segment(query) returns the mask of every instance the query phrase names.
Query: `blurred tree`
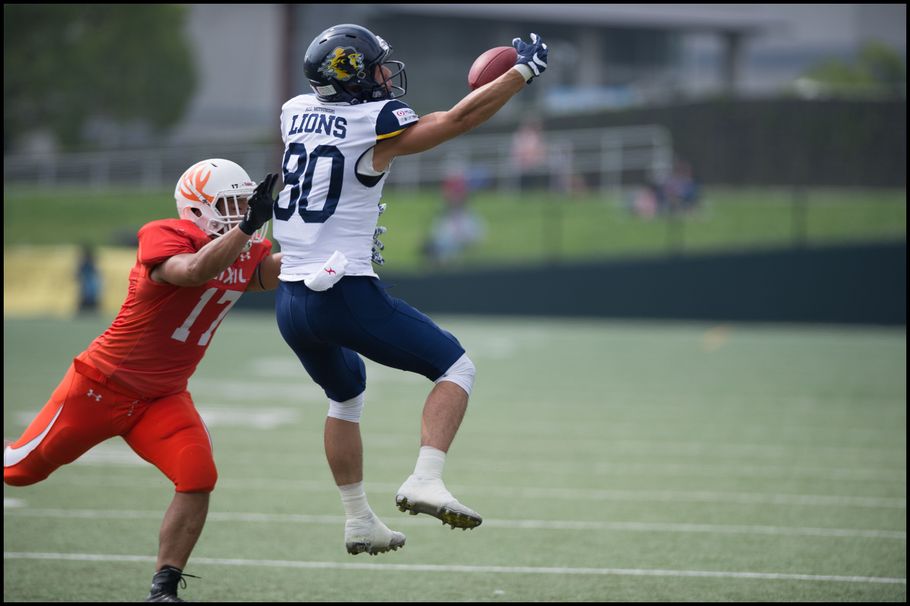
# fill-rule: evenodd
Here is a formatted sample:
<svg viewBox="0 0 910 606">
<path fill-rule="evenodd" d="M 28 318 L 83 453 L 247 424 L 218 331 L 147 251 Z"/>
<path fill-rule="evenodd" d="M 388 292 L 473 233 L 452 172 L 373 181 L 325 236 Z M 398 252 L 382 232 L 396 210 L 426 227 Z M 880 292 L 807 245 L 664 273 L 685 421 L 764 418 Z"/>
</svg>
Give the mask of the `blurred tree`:
<svg viewBox="0 0 910 606">
<path fill-rule="evenodd" d="M 83 142 L 84 128 L 89 119 L 100 118 L 122 123 L 141 120 L 159 132 L 177 122 L 190 102 L 196 83 L 196 72 L 184 33 L 185 6 L 176 5 L 90 5 L 4 4 L 4 150 L 11 149 L 23 135 L 36 130 L 51 131 L 63 147 L 72 148 Z"/>
<path fill-rule="evenodd" d="M 848 62 L 841 60 L 829 60 L 810 68 L 805 75 L 811 82 L 820 87 L 823 92 L 839 94 L 886 94 L 906 97 L 906 66 L 903 56 L 888 46 L 877 42 L 870 42 L 863 46 L 854 62 Z"/>
<path fill-rule="evenodd" d="M 891 93 L 906 96 L 906 67 L 904 58 L 896 51 L 882 43 L 870 43 L 862 48 L 859 58 L 859 65 L 872 76 L 873 80 Z"/>
</svg>

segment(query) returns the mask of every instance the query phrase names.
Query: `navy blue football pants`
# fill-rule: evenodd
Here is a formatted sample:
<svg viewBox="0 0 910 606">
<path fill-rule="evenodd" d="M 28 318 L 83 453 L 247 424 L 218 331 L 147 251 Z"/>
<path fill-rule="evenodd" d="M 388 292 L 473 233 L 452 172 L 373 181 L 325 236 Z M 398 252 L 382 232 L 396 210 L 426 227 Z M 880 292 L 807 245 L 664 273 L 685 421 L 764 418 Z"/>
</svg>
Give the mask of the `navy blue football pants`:
<svg viewBox="0 0 910 606">
<path fill-rule="evenodd" d="M 280 282 L 276 297 L 276 313 L 279 329 L 284 339 L 294 351 L 313 380 L 323 388 L 328 398 L 338 402 L 344 402 L 361 394 L 366 388 L 365 366 L 358 353 L 382 365 L 421 374 L 434 382 L 466 352 L 455 337 L 435 324 L 431 319 L 402 300 L 390 297 L 377 278 L 365 276 L 345 276 L 329 290 L 319 292 L 311 290 L 302 282 Z"/>
</svg>

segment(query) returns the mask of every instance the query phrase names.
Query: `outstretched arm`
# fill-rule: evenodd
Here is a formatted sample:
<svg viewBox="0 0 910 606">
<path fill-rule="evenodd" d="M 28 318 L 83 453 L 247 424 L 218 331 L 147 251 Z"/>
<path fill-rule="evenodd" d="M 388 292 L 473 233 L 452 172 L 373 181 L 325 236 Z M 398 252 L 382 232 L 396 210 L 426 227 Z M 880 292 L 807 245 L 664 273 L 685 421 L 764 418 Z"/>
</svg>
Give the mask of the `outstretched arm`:
<svg viewBox="0 0 910 606">
<path fill-rule="evenodd" d="M 234 262 L 245 247 L 253 233 L 271 218 L 273 201 L 272 190 L 278 174 L 269 174 L 258 186 L 249 200 L 246 215 L 242 222 L 223 235 L 214 239 L 194 253 L 175 255 L 153 268 L 150 274 L 151 280 L 185 287 L 200 286 L 217 276 Z"/>
<path fill-rule="evenodd" d="M 513 42 L 518 54 L 515 66 L 500 77 L 470 93 L 448 111 L 431 113 L 421 118 L 419 122 L 406 130 L 399 136 L 381 141 L 375 147 L 373 153 L 373 167 L 378 172 L 384 172 L 394 157 L 425 151 L 466 132 L 488 120 L 531 80 L 546 70 L 547 46 L 536 34 L 531 34 L 531 44 L 526 44 L 517 38 Z"/>
<path fill-rule="evenodd" d="M 241 232 L 239 226 L 233 228 L 227 233 L 213 240 L 194 253 L 180 254 L 169 258 L 151 271 L 150 276 L 154 281 L 185 287 L 200 286 L 217 276 L 233 263 L 243 250 L 251 236 Z"/>
</svg>

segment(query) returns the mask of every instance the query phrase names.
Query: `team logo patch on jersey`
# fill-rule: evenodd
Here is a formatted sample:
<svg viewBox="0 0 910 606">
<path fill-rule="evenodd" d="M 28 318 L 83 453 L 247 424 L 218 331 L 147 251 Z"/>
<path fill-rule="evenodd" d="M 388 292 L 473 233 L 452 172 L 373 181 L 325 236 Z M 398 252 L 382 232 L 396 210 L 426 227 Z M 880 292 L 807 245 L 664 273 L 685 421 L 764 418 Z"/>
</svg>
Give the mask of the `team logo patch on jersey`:
<svg viewBox="0 0 910 606">
<path fill-rule="evenodd" d="M 336 47 L 326 58 L 320 67 L 319 72 L 326 77 L 335 79 L 339 81 L 344 82 L 349 80 L 356 75 L 364 77 L 358 73 L 363 71 L 363 55 L 351 47 Z"/>
<path fill-rule="evenodd" d="M 399 125 L 405 125 L 418 120 L 418 116 L 414 110 L 408 107 L 404 108 L 400 108 L 393 111 L 393 115 L 395 116 L 398 121 Z"/>
</svg>

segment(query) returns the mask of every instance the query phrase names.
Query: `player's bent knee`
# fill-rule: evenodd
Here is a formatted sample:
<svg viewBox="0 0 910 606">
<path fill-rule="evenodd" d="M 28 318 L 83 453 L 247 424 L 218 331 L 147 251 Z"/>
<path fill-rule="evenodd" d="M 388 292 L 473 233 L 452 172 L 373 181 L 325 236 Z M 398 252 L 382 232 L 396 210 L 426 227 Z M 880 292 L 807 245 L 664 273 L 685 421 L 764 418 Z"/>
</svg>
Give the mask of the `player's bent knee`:
<svg viewBox="0 0 910 606">
<path fill-rule="evenodd" d="M 207 493 L 213 491 L 217 482 L 217 472 L 213 464 L 209 469 L 201 469 L 194 473 L 188 474 L 178 479 L 175 486 L 177 492 L 186 493 L 197 493 L 202 492 Z"/>
<path fill-rule="evenodd" d="M 9 466 L 4 465 L 4 483 L 11 486 L 26 486 L 34 484 L 44 480 L 60 466 L 52 463 L 42 458 L 38 452 L 33 451 L 27 458 Z"/>
<path fill-rule="evenodd" d="M 185 493 L 198 492 L 212 492 L 217 482 L 218 474 L 210 450 L 202 446 L 191 446 L 181 450 L 177 476 L 174 483 L 177 492 Z"/>
<path fill-rule="evenodd" d="M 34 471 L 14 468 L 4 468 L 4 483 L 11 486 L 28 486 L 39 482 L 47 478 L 50 473 L 35 473 Z"/>
<path fill-rule="evenodd" d="M 470 396 L 475 379 L 476 369 L 473 363 L 465 352 L 440 378 L 435 381 L 437 384 L 442 381 L 447 381 L 455 383 L 464 389 L 466 393 Z"/>
<path fill-rule="evenodd" d="M 346 421 L 355 423 L 359 423 L 362 413 L 364 405 L 364 391 L 356 397 L 343 402 L 339 402 L 329 399 L 329 408 L 327 416 Z"/>
</svg>

